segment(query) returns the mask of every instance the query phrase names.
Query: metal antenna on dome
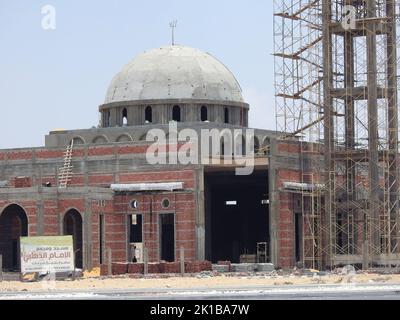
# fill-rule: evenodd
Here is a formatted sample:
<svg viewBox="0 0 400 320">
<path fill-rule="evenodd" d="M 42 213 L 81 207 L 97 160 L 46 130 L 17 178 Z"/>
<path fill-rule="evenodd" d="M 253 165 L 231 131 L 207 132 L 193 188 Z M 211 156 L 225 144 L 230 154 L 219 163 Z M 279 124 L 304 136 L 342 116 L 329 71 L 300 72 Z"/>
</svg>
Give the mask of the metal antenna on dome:
<svg viewBox="0 0 400 320">
<path fill-rule="evenodd" d="M 170 29 L 171 27 L 172 35 L 172 45 L 175 45 L 174 38 L 174 31 L 177 26 L 177 20 L 173 20 L 173 21 L 169 23 Z"/>
</svg>

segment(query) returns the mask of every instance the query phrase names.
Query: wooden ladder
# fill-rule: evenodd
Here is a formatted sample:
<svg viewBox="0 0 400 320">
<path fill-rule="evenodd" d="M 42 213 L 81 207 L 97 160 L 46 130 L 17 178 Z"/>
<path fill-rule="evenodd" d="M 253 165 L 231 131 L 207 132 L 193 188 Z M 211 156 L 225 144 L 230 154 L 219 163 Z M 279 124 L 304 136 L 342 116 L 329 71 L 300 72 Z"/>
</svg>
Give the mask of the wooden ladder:
<svg viewBox="0 0 400 320">
<path fill-rule="evenodd" d="M 63 167 L 60 168 L 59 173 L 59 188 L 63 189 L 67 187 L 68 182 L 71 180 L 72 170 L 73 166 L 71 165 L 73 148 L 73 140 L 72 138 L 71 144 L 67 146 L 66 150 L 64 153 L 64 160 Z"/>
</svg>

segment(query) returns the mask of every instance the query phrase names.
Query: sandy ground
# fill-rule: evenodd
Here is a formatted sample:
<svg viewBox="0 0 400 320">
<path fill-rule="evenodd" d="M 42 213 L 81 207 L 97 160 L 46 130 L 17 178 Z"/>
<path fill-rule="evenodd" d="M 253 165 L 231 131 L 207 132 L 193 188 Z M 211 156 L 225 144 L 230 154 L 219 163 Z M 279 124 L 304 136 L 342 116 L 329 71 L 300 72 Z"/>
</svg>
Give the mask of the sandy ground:
<svg viewBox="0 0 400 320">
<path fill-rule="evenodd" d="M 122 289 L 153 289 L 164 288 L 179 289 L 213 287 L 231 287 L 233 288 L 254 286 L 293 285 L 322 284 L 371 283 L 375 283 L 400 284 L 400 275 L 359 274 L 353 275 L 334 275 L 330 274 L 325 276 L 295 276 L 291 275 L 285 276 L 245 276 L 241 277 L 227 276 L 222 275 L 218 276 L 202 277 L 197 276 L 191 277 L 151 278 L 145 278 L 113 277 L 109 278 L 93 277 L 88 277 L 77 279 L 74 281 L 69 280 L 65 281 L 56 281 L 54 286 L 50 286 L 52 290 L 69 290 Z M 48 291 L 49 287 L 45 281 L 34 282 L 2 281 L 0 284 L 0 294 L 15 291 Z"/>
</svg>

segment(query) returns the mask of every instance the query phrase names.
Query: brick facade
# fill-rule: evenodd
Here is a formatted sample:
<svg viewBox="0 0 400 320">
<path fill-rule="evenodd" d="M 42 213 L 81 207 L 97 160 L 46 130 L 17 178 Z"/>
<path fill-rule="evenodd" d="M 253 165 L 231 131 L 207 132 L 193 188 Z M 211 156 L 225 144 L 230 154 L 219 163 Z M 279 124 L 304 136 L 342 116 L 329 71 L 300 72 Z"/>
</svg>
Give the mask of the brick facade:
<svg viewBox="0 0 400 320">
<path fill-rule="evenodd" d="M 33 199 L 20 199 L 17 194 L 13 200 L 9 195 L 7 200 L 0 198 L 0 213 L 11 204 L 16 204 L 23 208 L 28 218 L 28 232 L 30 236 L 63 234 L 63 217 L 71 209 L 75 209 L 81 214 L 83 223 L 83 254 L 86 267 L 100 266 L 100 232 L 99 219 L 100 215 L 104 215 L 103 252 L 103 261 L 105 257 L 104 249 L 111 249 L 113 262 L 124 262 L 128 260 L 127 218 L 128 214 L 142 214 L 144 219 L 143 224 L 143 237 L 144 245 L 148 248 L 150 261 L 159 261 L 159 215 L 165 213 L 172 213 L 175 217 L 175 257 L 178 258 L 180 247 L 185 247 L 185 259 L 192 261 L 196 260 L 196 239 L 195 226 L 196 196 L 194 191 L 196 178 L 196 171 L 192 169 L 182 170 L 155 169 L 151 170 L 123 171 L 118 171 L 115 161 L 112 172 L 85 172 L 73 174 L 66 190 L 72 192 L 57 192 L 55 187 L 57 183 L 56 167 L 52 170 L 47 170 L 51 175 L 43 174 L 40 178 L 36 175 L 26 176 L 8 176 L 8 190 L 36 188 L 36 191 L 28 190 Z M 95 191 L 90 193 L 87 190 L 80 194 L 78 190 L 92 187 L 109 189 L 111 183 L 147 183 L 182 181 L 185 189 L 178 192 L 168 192 L 143 194 L 139 193 L 130 195 L 110 194 L 109 199 L 101 202 L 95 200 L 101 198 Z M 110 146 L 76 147 L 73 152 L 73 160 L 77 162 L 88 163 L 92 158 L 108 160 L 115 155 L 129 157 L 143 157 L 147 146 L 117 145 Z M 53 162 L 59 165 L 63 162 L 63 150 L 47 150 L 43 148 L 36 149 L 6 150 L 0 151 L 0 160 L 4 166 L 12 166 L 21 162 L 34 164 Z M 141 205 L 135 210 L 131 209 L 129 204 L 134 198 Z M 160 203 L 167 198 L 171 205 L 167 208 L 163 208 Z M 47 193 L 37 192 L 40 188 Z M 45 187 L 46 183 L 51 186 Z M 78 194 L 74 193 L 76 189 Z"/>
<path fill-rule="evenodd" d="M 97 146 L 92 145 L 76 146 L 73 152 L 73 175 L 67 189 L 61 192 L 57 188 L 57 168 L 63 163 L 63 150 L 42 148 L 11 150 L 0 150 L 0 165 L 9 168 L 22 164 L 29 165 L 34 168 L 30 175 L 19 174 L 18 170 L 15 174 L 3 175 L 8 181 L 8 189 L 11 193 L 7 195 L 7 199 L 0 193 L 0 210 L 6 208 L 8 204 L 15 203 L 23 207 L 27 214 L 29 223 L 29 235 L 58 235 L 63 233 L 63 219 L 66 212 L 71 209 L 75 209 L 81 214 L 83 223 L 83 260 L 86 267 L 98 266 L 100 262 L 100 215 L 104 215 L 102 258 L 105 260 L 105 249 L 111 248 L 113 262 L 124 262 L 129 259 L 128 246 L 128 214 L 143 214 L 143 243 L 148 249 L 150 261 L 158 261 L 160 257 L 159 218 L 160 214 L 171 213 L 175 218 L 175 258 L 178 259 L 180 247 L 184 247 L 186 260 L 194 261 L 198 259 L 197 226 L 198 203 L 203 200 L 200 196 L 198 188 L 199 172 L 195 167 L 150 166 L 146 164 L 136 167 L 128 167 L 127 163 L 144 163 L 147 145 L 142 143 L 122 143 Z M 276 199 L 277 220 L 278 252 L 276 264 L 282 267 L 291 267 L 295 264 L 294 213 L 293 195 L 282 190 L 283 182 L 301 182 L 302 178 L 298 166 L 286 166 L 282 165 L 275 168 L 275 179 L 273 183 L 278 195 Z M 112 193 L 108 186 L 113 183 L 146 183 L 169 182 L 182 181 L 185 189 L 179 191 L 126 194 Z M 288 143 L 280 142 L 277 147 L 277 154 L 287 158 L 297 158 L 299 149 L 294 142 Z M 138 201 L 139 207 L 133 211 L 128 204 L 134 199 Z M 16 192 L 14 198 L 13 190 L 26 191 L 28 196 L 23 199 Z M 168 198 L 170 204 L 170 208 L 162 208 L 161 201 Z"/>
</svg>

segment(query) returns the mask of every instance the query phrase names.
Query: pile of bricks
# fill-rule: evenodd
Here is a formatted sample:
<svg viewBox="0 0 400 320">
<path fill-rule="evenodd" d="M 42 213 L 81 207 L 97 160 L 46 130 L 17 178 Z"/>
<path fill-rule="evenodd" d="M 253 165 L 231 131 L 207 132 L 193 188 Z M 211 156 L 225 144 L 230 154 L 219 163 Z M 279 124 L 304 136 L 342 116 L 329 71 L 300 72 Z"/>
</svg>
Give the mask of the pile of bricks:
<svg viewBox="0 0 400 320">
<path fill-rule="evenodd" d="M 119 275 L 126 274 L 128 271 L 128 263 L 122 263 L 118 262 L 116 263 L 112 263 L 112 274 L 115 275 Z"/>
<path fill-rule="evenodd" d="M 212 270 L 212 266 L 211 262 L 207 261 L 195 261 L 193 262 L 185 262 L 185 272 L 188 273 L 198 273 L 204 271 L 210 271 Z"/>
<path fill-rule="evenodd" d="M 103 276 L 107 276 L 108 274 L 108 266 L 109 265 L 104 264 L 100 265 L 100 275 Z"/>
<path fill-rule="evenodd" d="M 148 274 L 173 274 L 180 273 L 180 261 L 170 262 L 148 263 Z M 144 274 L 144 263 L 123 263 L 119 262 L 117 263 L 112 263 L 112 275 L 135 274 Z M 207 261 L 193 261 L 191 262 L 185 262 L 185 273 L 199 273 L 205 271 L 212 271 L 212 266 L 211 262 Z M 108 275 L 108 265 L 104 264 L 100 266 L 100 275 L 104 276 Z"/>
<path fill-rule="evenodd" d="M 31 178 L 29 177 L 16 177 L 14 180 L 14 187 L 17 188 L 22 188 L 31 187 L 32 185 Z"/>
<path fill-rule="evenodd" d="M 232 270 L 231 261 L 219 261 L 216 263 L 220 266 L 227 266 L 227 270 L 229 270 L 226 272 L 231 272 Z"/>
<path fill-rule="evenodd" d="M 148 273 L 152 274 L 155 273 L 163 273 L 162 267 L 160 263 L 148 263 Z"/>
<path fill-rule="evenodd" d="M 131 274 L 143 274 L 144 272 L 144 264 L 142 263 L 129 263 L 128 268 L 128 273 Z"/>
<path fill-rule="evenodd" d="M 180 263 L 178 262 L 168 262 L 166 263 L 162 263 L 163 265 L 163 272 L 166 273 L 179 273 L 180 271 Z"/>
</svg>

